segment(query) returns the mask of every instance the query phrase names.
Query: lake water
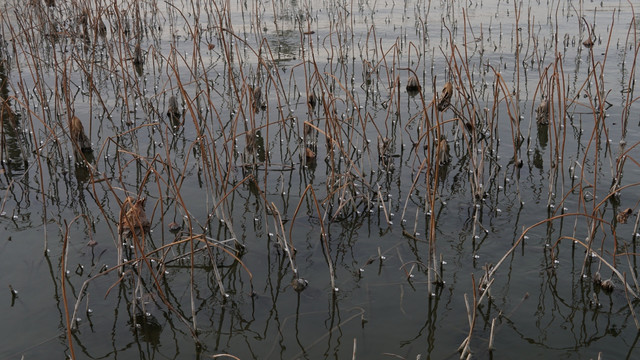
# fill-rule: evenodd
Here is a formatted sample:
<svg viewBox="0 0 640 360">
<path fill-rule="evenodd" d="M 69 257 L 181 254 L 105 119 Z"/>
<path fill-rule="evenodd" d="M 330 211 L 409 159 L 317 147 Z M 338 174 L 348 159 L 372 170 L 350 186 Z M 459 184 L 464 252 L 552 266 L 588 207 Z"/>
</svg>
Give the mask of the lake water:
<svg viewBox="0 0 640 360">
<path fill-rule="evenodd" d="M 157 359 L 211 358 L 268 359 L 398 359 L 510 358 L 629 359 L 639 357 L 638 216 L 640 173 L 640 104 L 636 90 L 640 24 L 630 2 L 552 1 L 254 1 L 113 1 L 49 3 L 2 1 L 0 49 L 1 158 L 0 179 L 0 283 L 3 287 L 0 358 Z M 134 236 L 121 229 L 140 227 L 126 215 L 143 206 L 149 223 Z M 81 141 L 69 125 L 74 115 L 81 121 L 93 151 L 80 151 Z M 441 89 L 450 81 L 451 100 Z M 407 91 L 410 82 L 418 82 L 420 90 Z"/>
</svg>

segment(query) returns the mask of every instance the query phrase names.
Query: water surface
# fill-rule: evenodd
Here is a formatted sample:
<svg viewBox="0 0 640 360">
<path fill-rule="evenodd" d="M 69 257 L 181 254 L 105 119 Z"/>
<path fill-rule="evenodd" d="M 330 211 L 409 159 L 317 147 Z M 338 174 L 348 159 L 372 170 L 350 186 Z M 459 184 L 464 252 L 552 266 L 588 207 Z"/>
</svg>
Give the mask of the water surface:
<svg viewBox="0 0 640 360">
<path fill-rule="evenodd" d="M 226 353 L 241 359 L 317 358 L 459 358 L 466 340 L 473 358 L 630 358 L 637 357 L 637 257 L 640 108 L 635 91 L 640 25 L 629 2 L 507 1 L 453 2 L 441 1 L 312 1 L 210 2 L 102 1 L 71 4 L 5 1 L 2 5 L 0 80 L 2 110 L 0 282 L 6 289 L 2 315 L 2 358 L 74 357 L 79 358 L 205 358 Z M 126 197 L 143 198 L 151 232 L 127 239 L 118 229 Z M 92 145 L 93 152 L 80 155 L 67 125 L 74 114 L 81 120 Z M 444 84 L 449 81 L 454 89 L 450 107 L 437 110 Z M 549 101 L 548 125 L 538 124 L 539 104 Z M 173 119 L 167 115 L 171 96 L 176 96 L 180 115 Z M 614 290 L 607 293 L 594 278 L 612 279 Z M 405 89 L 413 75 L 422 88 L 415 93 Z M 626 223 L 615 216 L 631 209 Z M 168 229 L 173 221 L 181 228 L 176 234 Z M 293 283 L 307 286 L 298 292 Z"/>
</svg>

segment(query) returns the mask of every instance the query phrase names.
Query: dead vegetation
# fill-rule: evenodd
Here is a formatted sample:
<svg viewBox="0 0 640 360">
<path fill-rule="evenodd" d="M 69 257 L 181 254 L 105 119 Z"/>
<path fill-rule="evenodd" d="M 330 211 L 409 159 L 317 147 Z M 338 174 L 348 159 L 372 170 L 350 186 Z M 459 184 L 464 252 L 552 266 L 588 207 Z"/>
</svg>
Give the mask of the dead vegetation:
<svg viewBox="0 0 640 360">
<path fill-rule="evenodd" d="M 368 267 L 377 266 L 386 277 L 392 271 L 382 266 L 390 253 L 401 272 L 401 285 L 420 290 L 426 304 L 438 302 L 451 278 L 445 263 L 452 257 L 471 277 L 470 285 L 458 281 L 453 285 L 468 331 L 458 350 L 463 359 L 482 346 L 492 352 L 501 339 L 494 332 L 514 321 L 504 316 L 517 310 L 498 298 L 512 296 L 525 306 L 529 295 L 509 294 L 507 283 L 528 262 L 513 255 L 544 247 L 544 267 L 527 270 L 549 274 L 545 286 L 554 287 L 560 257 L 578 269 L 579 277 L 564 281 L 563 285 L 581 284 L 586 294 L 559 303 L 598 308 L 602 294 L 625 294 L 628 317 L 635 319 L 635 303 L 640 293 L 636 273 L 638 224 L 637 205 L 638 140 L 634 115 L 638 113 L 638 98 L 634 93 L 639 48 L 634 14 L 625 38 L 610 40 L 620 24 L 595 24 L 576 9 L 572 20 L 581 32 L 553 41 L 539 34 L 536 20 L 522 18 L 527 11 L 512 3 L 513 30 L 477 27 L 469 20 L 466 5 L 455 3 L 437 22 L 437 32 L 423 19 L 410 41 L 382 42 L 374 25 L 355 34 L 345 11 L 321 27 L 305 12 L 309 6 L 297 3 L 296 17 L 286 12 L 292 5 L 274 1 L 271 21 L 264 21 L 265 9 L 248 9 L 256 23 L 242 30 L 232 21 L 230 3 L 96 2 L 77 6 L 48 1 L 16 3 L 4 7 L 0 64 L 3 174 L 10 176 L 1 208 L 21 205 L 10 197 L 25 183 L 50 220 L 64 230 L 60 285 L 66 290 L 69 237 L 86 221 L 85 232 L 101 239 L 90 246 L 117 250 L 118 254 L 93 265 L 90 277 L 74 284 L 82 290 L 63 296 L 67 343 L 73 355 L 78 312 L 98 278 L 112 274 L 106 297 L 124 294 L 134 330 L 152 303 L 180 321 L 177 325 L 200 347 L 213 307 L 283 289 L 268 286 L 292 288 L 299 300 L 310 290 L 323 289 L 337 309 L 341 287 L 355 288 Z M 57 175 L 70 173 L 69 154 L 75 155 L 73 185 L 61 192 Z M 613 52 L 624 61 L 624 77 L 611 81 L 609 77 Z M 52 220 L 48 206 L 57 206 L 64 192 L 71 209 Z M 499 63 L 484 54 L 500 49 Z M 253 272 L 265 262 L 270 266 L 267 274 Z M 491 335 L 476 333 L 483 320 Z M 255 251 L 268 259 L 257 262 Z M 483 315 L 486 306 L 495 313 Z"/>
</svg>

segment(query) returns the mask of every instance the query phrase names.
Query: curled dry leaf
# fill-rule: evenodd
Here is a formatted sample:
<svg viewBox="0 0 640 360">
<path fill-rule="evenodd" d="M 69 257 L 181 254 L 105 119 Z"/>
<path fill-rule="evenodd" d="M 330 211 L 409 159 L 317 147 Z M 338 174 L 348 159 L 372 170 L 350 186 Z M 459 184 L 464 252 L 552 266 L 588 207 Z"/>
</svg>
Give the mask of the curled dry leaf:
<svg viewBox="0 0 640 360">
<path fill-rule="evenodd" d="M 146 198 L 137 199 L 130 196 L 125 199 L 122 205 L 119 218 L 119 230 L 120 234 L 128 235 L 129 234 L 140 234 L 148 232 L 150 228 L 150 222 L 147 217 L 144 207 L 145 207 Z"/>
<path fill-rule="evenodd" d="M 379 134 L 377 138 L 378 143 L 378 147 L 379 159 L 382 159 L 390 156 L 391 148 L 391 139 L 390 139 L 386 137 L 382 138 Z"/>
<path fill-rule="evenodd" d="M 440 166 L 441 166 L 445 165 L 449 163 L 451 158 L 449 151 L 449 145 L 447 141 L 446 137 L 442 136 L 439 141 L 437 146 L 438 162 Z"/>
<path fill-rule="evenodd" d="M 252 105 L 255 112 L 266 109 L 266 104 L 267 103 L 263 102 L 262 95 L 262 90 L 260 86 L 256 86 L 251 89 L 252 99 Z"/>
<path fill-rule="evenodd" d="M 549 123 L 549 101 L 545 99 L 540 104 L 536 109 L 537 115 L 536 120 L 537 118 L 537 124 L 540 125 L 548 125 Z"/>
<path fill-rule="evenodd" d="M 256 152 L 257 148 L 257 143 L 256 139 L 257 137 L 257 133 L 255 129 L 248 131 L 246 135 L 246 151 L 250 154 L 252 154 Z"/>
<path fill-rule="evenodd" d="M 633 212 L 634 211 L 630 208 L 628 208 L 618 213 L 616 217 L 617 222 L 621 224 L 626 224 L 629 217 Z"/>
<path fill-rule="evenodd" d="M 182 112 L 179 107 L 177 99 L 175 95 L 173 95 L 169 98 L 167 110 L 167 115 L 171 121 L 175 125 L 178 123 L 182 115 Z"/>
<path fill-rule="evenodd" d="M 451 82 L 447 82 L 444 86 L 441 92 L 437 108 L 441 112 L 445 110 L 450 106 L 450 102 L 453 94 L 453 86 Z"/>
<path fill-rule="evenodd" d="M 103 18 L 99 18 L 96 26 L 98 35 L 103 38 L 106 37 L 107 33 L 107 29 L 106 25 L 102 19 Z"/>
<path fill-rule="evenodd" d="M 134 52 L 133 63 L 134 65 L 139 66 L 143 65 L 144 61 L 141 45 L 138 41 L 135 46 Z"/>
<path fill-rule="evenodd" d="M 314 94 L 316 93 L 312 93 L 308 95 L 308 103 L 311 107 L 312 109 L 316 109 L 315 108 L 317 104 L 317 96 Z"/>
<path fill-rule="evenodd" d="M 70 133 L 72 140 L 77 146 L 78 149 L 84 152 L 92 151 L 90 140 L 85 133 L 83 125 L 81 121 L 77 116 L 73 116 L 70 121 L 69 128 L 70 126 Z"/>
<path fill-rule="evenodd" d="M 316 154 L 313 150 L 308 147 L 306 147 L 305 150 L 305 156 L 307 161 L 314 161 L 316 158 Z"/>
</svg>

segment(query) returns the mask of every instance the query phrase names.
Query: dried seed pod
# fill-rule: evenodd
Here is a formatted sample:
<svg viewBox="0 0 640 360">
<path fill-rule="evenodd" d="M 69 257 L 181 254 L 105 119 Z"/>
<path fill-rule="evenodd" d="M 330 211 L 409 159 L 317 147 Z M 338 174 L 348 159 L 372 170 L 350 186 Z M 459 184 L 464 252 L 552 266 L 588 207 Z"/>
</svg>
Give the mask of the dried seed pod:
<svg viewBox="0 0 640 360">
<path fill-rule="evenodd" d="M 418 78 L 414 75 L 408 79 L 406 87 L 406 90 L 411 93 L 420 92 L 421 88 Z"/>
<path fill-rule="evenodd" d="M 92 151 L 91 144 L 89 139 L 85 133 L 84 128 L 81 121 L 77 116 L 73 116 L 70 121 L 69 125 L 71 138 L 79 150 L 84 152 L 88 152 Z"/>
<path fill-rule="evenodd" d="M 181 225 L 175 222 L 171 222 L 168 226 L 170 232 L 175 234 L 176 233 L 180 231 L 182 227 Z"/>
<path fill-rule="evenodd" d="M 472 133 L 475 129 L 475 128 L 474 124 L 468 121 L 464 123 L 464 125 L 468 132 Z"/>
<path fill-rule="evenodd" d="M 593 282 L 597 285 L 601 285 L 602 281 L 602 280 L 601 276 L 599 272 L 596 272 L 593 277 Z"/>
<path fill-rule="evenodd" d="M 617 222 L 621 224 L 626 224 L 629 217 L 633 212 L 633 209 L 629 208 L 626 209 L 618 213 L 616 217 Z"/>
<path fill-rule="evenodd" d="M 450 102 L 453 94 L 453 86 L 451 82 L 447 82 L 444 86 L 439 97 L 438 105 L 437 107 L 440 112 L 444 111 L 450 106 Z"/>
<path fill-rule="evenodd" d="M 294 278 L 291 284 L 295 291 L 300 292 L 304 290 L 308 285 L 308 281 L 304 279 L 300 278 Z"/>
<path fill-rule="evenodd" d="M 601 286 L 602 290 L 608 293 L 612 292 L 614 289 L 614 285 L 611 279 L 608 279 L 601 282 Z"/>
</svg>

